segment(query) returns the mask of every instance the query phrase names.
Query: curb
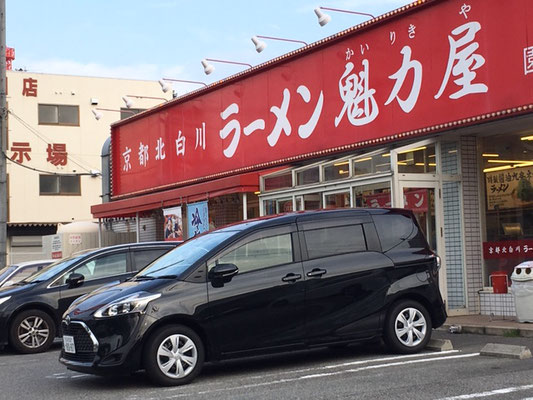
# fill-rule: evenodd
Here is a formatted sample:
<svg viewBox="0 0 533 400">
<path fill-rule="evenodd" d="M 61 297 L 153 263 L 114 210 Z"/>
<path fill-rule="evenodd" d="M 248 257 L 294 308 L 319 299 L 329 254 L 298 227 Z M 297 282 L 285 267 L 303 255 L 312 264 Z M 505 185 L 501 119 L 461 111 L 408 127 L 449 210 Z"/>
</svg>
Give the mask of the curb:
<svg viewBox="0 0 533 400">
<path fill-rule="evenodd" d="M 479 355 L 486 356 L 499 357 L 504 358 L 523 359 L 527 359 L 532 357 L 531 351 L 527 347 L 523 346 L 509 345 L 492 343 L 488 343 L 488 344 L 484 346 Z"/>
<path fill-rule="evenodd" d="M 525 329 L 505 327 L 493 326 L 464 325 L 460 325 L 462 333 L 466 333 L 486 335 L 499 336 L 507 336 L 514 337 L 512 336 L 520 337 L 533 338 L 533 329 Z M 445 324 L 440 329 L 448 331 L 451 326 L 458 326 L 454 324 Z"/>
<path fill-rule="evenodd" d="M 453 346 L 451 341 L 448 339 L 430 339 L 426 347 L 427 349 L 435 351 L 448 351 L 453 350 Z"/>
</svg>

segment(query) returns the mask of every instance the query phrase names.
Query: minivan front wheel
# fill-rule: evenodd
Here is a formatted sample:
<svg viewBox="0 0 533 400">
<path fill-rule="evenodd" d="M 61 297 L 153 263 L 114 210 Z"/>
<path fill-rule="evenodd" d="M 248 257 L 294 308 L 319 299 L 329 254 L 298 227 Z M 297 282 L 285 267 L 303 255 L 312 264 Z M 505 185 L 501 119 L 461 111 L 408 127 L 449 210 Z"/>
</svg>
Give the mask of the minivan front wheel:
<svg viewBox="0 0 533 400">
<path fill-rule="evenodd" d="M 415 301 L 409 300 L 399 302 L 394 305 L 388 314 L 385 329 L 384 339 L 389 348 L 395 352 L 406 354 L 419 352 L 426 346 L 431 336 L 432 323 L 428 313 L 424 306 Z"/>
<path fill-rule="evenodd" d="M 145 369 L 149 377 L 154 383 L 167 386 L 182 385 L 191 382 L 200 372 L 203 365 L 204 357 L 204 349 L 202 341 L 196 333 L 191 329 L 185 326 L 179 325 L 172 325 L 161 329 L 155 332 L 149 339 L 146 345 L 143 356 Z"/>
<path fill-rule="evenodd" d="M 55 336 L 55 324 L 52 318 L 46 313 L 40 310 L 26 310 L 17 315 L 14 319 L 10 327 L 9 336 L 11 346 L 19 352 L 28 354 L 31 353 L 37 353 L 46 351 L 52 344 Z"/>
</svg>

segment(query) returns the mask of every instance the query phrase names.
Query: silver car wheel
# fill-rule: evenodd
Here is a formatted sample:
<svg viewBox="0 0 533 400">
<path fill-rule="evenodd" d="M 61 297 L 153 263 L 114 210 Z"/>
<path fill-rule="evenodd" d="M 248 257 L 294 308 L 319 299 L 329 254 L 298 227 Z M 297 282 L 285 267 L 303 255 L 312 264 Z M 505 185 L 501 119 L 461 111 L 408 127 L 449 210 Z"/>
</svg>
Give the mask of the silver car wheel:
<svg viewBox="0 0 533 400">
<path fill-rule="evenodd" d="M 198 360 L 198 351 L 194 342 L 187 336 L 180 334 L 174 334 L 164 339 L 159 346 L 157 352 L 157 364 L 161 371 L 167 376 L 171 378 L 182 378 L 190 374 L 196 365 Z"/>
<path fill-rule="evenodd" d="M 50 329 L 47 323 L 41 318 L 37 316 L 30 316 L 21 321 L 18 327 L 18 332 L 17 332 L 19 341 L 25 346 L 29 348 L 34 349 L 40 347 L 48 340 L 50 333 Z"/>
<path fill-rule="evenodd" d="M 402 344 L 408 347 L 414 347 L 420 344 L 426 336 L 427 330 L 427 322 L 421 311 L 415 308 L 409 307 L 401 311 L 396 317 L 394 327 L 396 336 Z"/>
</svg>

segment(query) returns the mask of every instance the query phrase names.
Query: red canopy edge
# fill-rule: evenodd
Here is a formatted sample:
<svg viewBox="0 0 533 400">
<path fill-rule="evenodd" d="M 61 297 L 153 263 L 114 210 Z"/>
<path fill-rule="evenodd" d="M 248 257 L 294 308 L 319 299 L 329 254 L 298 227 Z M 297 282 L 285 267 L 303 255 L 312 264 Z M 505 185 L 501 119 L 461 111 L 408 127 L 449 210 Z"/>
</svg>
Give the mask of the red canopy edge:
<svg viewBox="0 0 533 400">
<path fill-rule="evenodd" d="M 257 172 L 249 173 L 227 177 L 215 180 L 165 191 L 119 200 L 109 202 L 91 206 L 91 212 L 94 218 L 107 218 L 133 216 L 138 212 L 142 212 L 156 209 L 170 207 L 208 199 L 214 197 L 233 193 L 254 192 L 259 190 L 259 176 L 263 173 Z"/>
</svg>

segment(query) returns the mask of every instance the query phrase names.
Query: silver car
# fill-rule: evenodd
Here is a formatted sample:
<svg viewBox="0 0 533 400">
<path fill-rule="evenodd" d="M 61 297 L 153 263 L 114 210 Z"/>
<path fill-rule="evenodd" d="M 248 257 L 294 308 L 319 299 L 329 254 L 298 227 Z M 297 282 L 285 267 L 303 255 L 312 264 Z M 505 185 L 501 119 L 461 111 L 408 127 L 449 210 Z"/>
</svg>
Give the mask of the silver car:
<svg viewBox="0 0 533 400">
<path fill-rule="evenodd" d="M 58 260 L 40 260 L 23 262 L 16 264 L 11 265 L 4 268 L 0 270 L 0 287 L 9 286 L 21 281 L 39 271 L 53 262 Z"/>
</svg>

